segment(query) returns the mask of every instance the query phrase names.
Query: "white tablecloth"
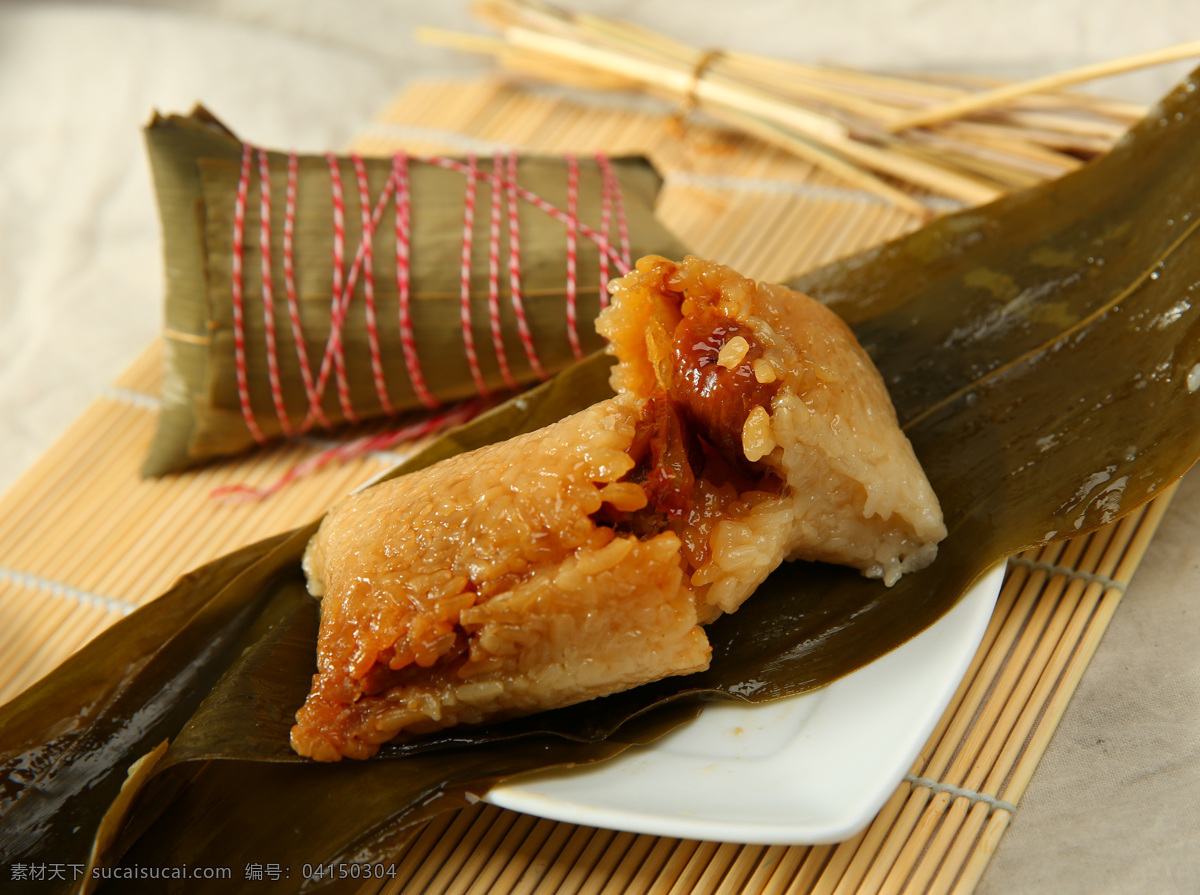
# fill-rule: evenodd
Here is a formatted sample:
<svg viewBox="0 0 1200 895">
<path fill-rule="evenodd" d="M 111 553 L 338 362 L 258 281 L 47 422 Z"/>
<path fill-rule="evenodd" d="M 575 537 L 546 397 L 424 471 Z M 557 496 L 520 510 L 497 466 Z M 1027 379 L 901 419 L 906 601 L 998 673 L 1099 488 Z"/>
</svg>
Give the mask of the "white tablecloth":
<svg viewBox="0 0 1200 895">
<path fill-rule="evenodd" d="M 490 63 L 417 44 L 411 32 L 419 24 L 481 31 L 462 4 L 380 0 L 348 4 L 308 0 L 160 0 L 134 3 L 0 3 L 0 487 L 6 488 L 149 342 L 160 323 L 160 234 L 139 130 L 153 109 L 185 111 L 201 100 L 239 132 L 262 145 L 321 150 L 342 146 L 405 84 L 416 77 L 478 74 Z M 1173 504 L 982 884 L 981 893 L 1198 892 L 1200 886 L 1200 609 L 1190 603 L 1200 581 L 1200 476 L 1192 475 Z M 832 61 L 867 67 L 1029 76 L 1200 37 L 1200 3 L 1188 0 L 1133 4 L 1117 0 L 1010 0 L 1004 5 L 975 0 L 852 0 L 848 2 L 595 0 L 577 6 L 662 29 L 698 46 L 722 46 L 811 61 Z M 1176 65 L 1096 85 L 1098 92 L 1149 102 L 1167 90 L 1188 66 Z"/>
</svg>

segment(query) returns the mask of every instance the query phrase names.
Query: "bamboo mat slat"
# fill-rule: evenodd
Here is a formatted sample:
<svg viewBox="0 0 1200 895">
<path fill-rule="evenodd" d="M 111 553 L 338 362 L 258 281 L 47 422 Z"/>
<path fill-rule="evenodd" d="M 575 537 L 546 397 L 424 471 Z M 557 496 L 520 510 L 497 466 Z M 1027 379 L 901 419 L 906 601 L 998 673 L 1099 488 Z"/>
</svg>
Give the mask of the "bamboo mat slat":
<svg viewBox="0 0 1200 895">
<path fill-rule="evenodd" d="M 963 682 L 908 775 L 866 830 L 838 845 L 759 846 L 671 839 L 595 829 L 523 816 L 482 803 L 440 816 L 421 827 L 396 858 L 396 879 L 364 888 L 364 893 L 504 893 L 510 895 L 609 893 L 970 893 L 986 867 L 1168 503 L 1171 493 L 1098 533 L 1013 557 L 990 626 Z M 267 485 L 323 446 L 309 439 L 164 479 L 143 480 L 137 472 L 152 436 L 161 384 L 162 345 L 155 340 L 0 501 L 0 656 L 0 702 L 23 690 L 114 621 L 167 589 L 180 574 L 233 549 L 316 518 L 330 503 L 398 460 L 401 454 L 373 455 L 323 469 L 261 502 L 214 500 L 213 489 L 230 484 Z M 907 232 L 920 222 L 866 193 L 847 188 L 801 161 L 751 139 L 615 104 L 586 104 L 485 80 L 417 84 L 398 96 L 350 147 L 364 153 L 517 150 L 649 155 L 664 179 L 658 215 L 689 247 L 759 278 L 778 280 Z"/>
</svg>

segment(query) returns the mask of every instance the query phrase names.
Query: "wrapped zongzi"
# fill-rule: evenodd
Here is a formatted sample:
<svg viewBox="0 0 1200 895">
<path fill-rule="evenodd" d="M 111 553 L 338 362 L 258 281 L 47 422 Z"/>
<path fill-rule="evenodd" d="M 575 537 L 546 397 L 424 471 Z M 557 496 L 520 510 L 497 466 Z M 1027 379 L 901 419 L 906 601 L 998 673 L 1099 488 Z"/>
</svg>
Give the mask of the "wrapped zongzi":
<svg viewBox="0 0 1200 895">
<path fill-rule="evenodd" d="M 241 141 L 203 108 L 187 116 L 155 116 L 145 131 L 162 223 L 166 274 L 163 402 L 158 431 L 143 470 L 154 476 L 243 451 L 278 438 L 514 390 L 536 383 L 602 346 L 592 323 L 602 304 L 602 285 L 645 253 L 678 254 L 681 245 L 653 216 L 660 179 L 645 158 L 521 156 L 509 151 L 457 158 L 396 153 L 388 157 L 270 152 Z"/>
</svg>

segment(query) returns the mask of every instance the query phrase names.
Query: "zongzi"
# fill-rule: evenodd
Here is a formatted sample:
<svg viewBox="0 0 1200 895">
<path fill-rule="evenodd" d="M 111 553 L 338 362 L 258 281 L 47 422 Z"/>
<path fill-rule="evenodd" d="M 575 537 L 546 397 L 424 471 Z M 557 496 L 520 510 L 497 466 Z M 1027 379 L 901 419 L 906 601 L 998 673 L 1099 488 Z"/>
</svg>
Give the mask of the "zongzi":
<svg viewBox="0 0 1200 895">
<path fill-rule="evenodd" d="M 680 244 L 653 215 L 661 179 L 645 158 L 494 155 L 490 158 L 393 155 L 389 158 L 270 152 L 243 142 L 200 107 L 190 115 L 154 116 L 145 133 L 163 227 L 166 278 L 164 394 L 157 434 L 143 469 L 157 476 L 237 453 L 273 440 L 526 387 L 562 369 L 601 344 L 590 324 L 601 307 L 602 283 L 644 253 L 678 253 Z"/>
<path fill-rule="evenodd" d="M 392 738 L 566 705 L 707 667 L 710 650 L 702 625 L 737 608 L 785 557 L 848 564 L 888 584 L 931 561 L 945 532 L 939 505 L 897 421 L 882 380 L 848 328 L 825 306 L 786 288 L 756 283 L 723 266 L 691 257 L 677 264 L 651 255 L 610 287 L 614 298 L 597 323 L 617 361 L 611 380 L 617 395 L 546 428 L 462 455 L 350 496 L 327 515 L 304 554 L 310 591 L 322 598 L 317 675 L 291 735 L 295 750 L 316 759 L 366 758 Z"/>
</svg>

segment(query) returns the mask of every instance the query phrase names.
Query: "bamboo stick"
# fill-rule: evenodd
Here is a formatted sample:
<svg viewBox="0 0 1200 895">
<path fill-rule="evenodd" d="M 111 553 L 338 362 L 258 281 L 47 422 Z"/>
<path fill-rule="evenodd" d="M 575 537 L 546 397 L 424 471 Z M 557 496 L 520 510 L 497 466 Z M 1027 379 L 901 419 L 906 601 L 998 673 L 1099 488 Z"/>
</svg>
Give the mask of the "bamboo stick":
<svg viewBox="0 0 1200 895">
<path fill-rule="evenodd" d="M 439 848 L 445 848 L 445 844 L 453 840 L 455 831 L 466 826 L 466 816 L 471 809 L 445 813 L 425 823 L 420 833 L 411 840 L 401 857 L 396 861 L 397 873 L 395 881 L 389 882 L 385 891 L 392 892 L 399 891 L 402 886 L 412 883 L 415 888 L 424 884 L 419 878 L 423 871 L 430 875 L 441 862 L 434 857 Z"/>
<path fill-rule="evenodd" d="M 586 827 L 572 827 L 567 839 L 544 875 L 539 881 L 533 892 L 540 894 L 560 891 L 560 887 L 585 850 L 593 836 L 594 830 Z"/>
<path fill-rule="evenodd" d="M 929 217 L 930 211 L 912 198 L 831 152 L 789 133 L 767 121 L 727 109 L 723 116 L 739 125 L 743 130 L 768 142 L 786 149 L 801 158 L 840 177 L 853 185 L 887 200 L 908 212 L 922 218 Z"/>
<path fill-rule="evenodd" d="M 893 823 L 900 813 L 912 786 L 905 780 L 898 787 L 869 826 L 853 858 L 846 868 L 832 895 L 848 895 L 859 890 L 867 874 L 880 858 L 882 848 Z"/>
<path fill-rule="evenodd" d="M 813 895 L 831 895 L 835 889 L 842 876 L 850 864 L 855 854 L 867 835 L 867 830 L 864 830 L 834 847 L 825 864 L 819 877 L 811 889 Z"/>
<path fill-rule="evenodd" d="M 640 835 L 635 837 L 617 865 L 606 881 L 599 895 L 632 895 L 633 891 L 631 883 L 657 842 L 654 836 Z"/>
<path fill-rule="evenodd" d="M 1127 118 L 1131 121 L 1140 118 L 1144 113 L 1144 108 L 1138 104 L 1090 93 L 1084 93 L 1057 89 L 1039 93 L 1026 94 L 1014 100 L 1015 105 L 1061 110 L 1066 109 L 1070 113 L 1091 111 L 1117 118 Z M 998 88 L 1015 82 L 1005 79 L 983 75 L 945 72 L 915 72 L 910 75 L 915 79 L 931 83 L 951 86 L 965 95 Z"/>
<path fill-rule="evenodd" d="M 735 846 L 736 853 L 733 859 L 720 877 L 709 882 L 701 881 L 701 886 L 715 895 L 736 895 L 747 890 L 746 885 L 748 879 L 757 867 L 762 856 L 767 850 L 767 846 L 755 845 Z"/>
<path fill-rule="evenodd" d="M 966 815 L 962 820 L 958 829 L 950 828 L 946 830 L 946 840 L 952 840 L 952 844 L 945 856 L 941 867 L 930 866 L 921 873 L 921 880 L 928 881 L 923 895 L 946 895 L 961 871 L 963 863 L 964 848 L 969 843 L 977 840 L 979 832 L 986 824 L 990 815 L 988 806 L 983 803 L 975 803 L 968 808 L 964 806 L 963 811 Z M 916 886 L 920 882 L 914 878 L 913 891 L 917 891 Z M 999 809 L 998 813 L 1010 813 L 1005 809 Z M 932 879 L 928 878 L 935 870 L 936 874 Z"/>
<path fill-rule="evenodd" d="M 610 886 L 612 890 L 611 895 L 640 895 L 651 892 L 655 888 L 655 883 L 673 856 L 680 840 L 662 837 L 648 837 L 652 843 L 651 847 L 636 866 L 630 866 L 627 873 L 623 873 L 619 878 L 614 876 Z M 624 885 L 624 890 L 618 887 L 618 883 Z"/>
<path fill-rule="evenodd" d="M 999 841 L 1011 822 L 1012 816 L 1008 811 L 997 811 L 991 816 L 978 844 L 961 871 L 952 892 L 956 895 L 969 895 L 976 887 L 990 858 L 998 846 Z"/>
<path fill-rule="evenodd" d="M 896 132 L 918 127 L 925 127 L 993 107 L 1029 94 L 1057 90 L 1061 88 L 1139 69 L 1200 56 L 1200 41 L 1190 41 L 1173 46 L 1088 65 L 1024 82 L 1000 86 L 990 90 L 941 105 L 902 118 L 891 125 L 891 129 Z"/>
<path fill-rule="evenodd" d="M 469 895 L 484 895 L 489 892 L 499 892 L 509 888 L 504 881 L 511 875 L 511 879 L 518 878 L 524 865 L 517 861 L 522 845 L 529 836 L 537 823 L 537 818 L 530 815 L 518 814 L 513 818 L 510 826 L 492 848 L 484 865 L 469 875 L 465 874 L 461 882 L 456 880 L 456 885 L 451 891 L 465 893 Z"/>
</svg>

